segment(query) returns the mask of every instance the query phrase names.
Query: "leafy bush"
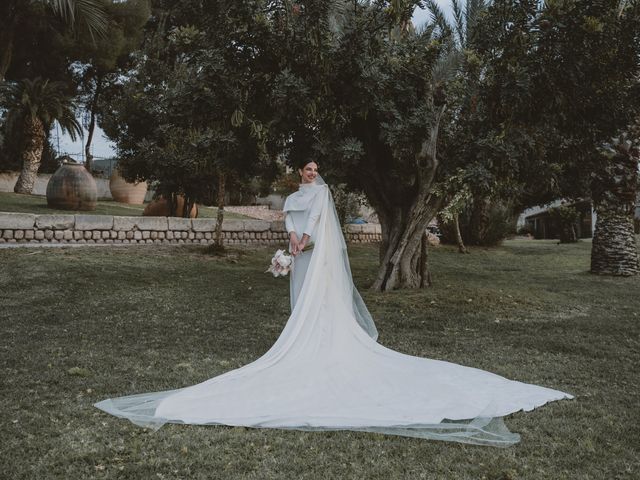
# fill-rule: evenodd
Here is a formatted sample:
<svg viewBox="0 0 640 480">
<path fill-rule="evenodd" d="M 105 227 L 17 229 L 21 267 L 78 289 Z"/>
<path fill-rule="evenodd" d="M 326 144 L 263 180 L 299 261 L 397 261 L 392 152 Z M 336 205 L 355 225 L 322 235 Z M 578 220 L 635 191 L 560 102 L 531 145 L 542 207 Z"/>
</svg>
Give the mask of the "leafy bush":
<svg viewBox="0 0 640 480">
<path fill-rule="evenodd" d="M 334 200 L 339 220 L 342 225 L 344 225 L 348 219 L 351 219 L 359 216 L 360 208 L 366 202 L 364 195 L 347 190 L 346 184 L 338 184 L 330 186 Z"/>
<path fill-rule="evenodd" d="M 274 193 L 286 196 L 298 190 L 299 185 L 300 183 L 298 175 L 294 172 L 280 175 L 272 184 L 273 193 Z"/>
<path fill-rule="evenodd" d="M 560 243 L 574 243 L 578 241 L 576 225 L 579 220 L 580 213 L 572 206 L 559 206 L 549 210 L 550 217 L 555 224 L 559 235 Z"/>
<path fill-rule="evenodd" d="M 477 199 L 464 207 L 459 214 L 460 231 L 465 245 L 488 246 L 495 246 L 501 243 L 507 237 L 516 233 L 516 223 L 517 217 L 513 212 L 513 208 L 509 202 L 498 200 Z M 442 233 L 441 242 L 449 244 L 456 244 L 455 227 L 451 222 L 439 220 Z"/>
<path fill-rule="evenodd" d="M 517 229 L 517 234 L 520 235 L 526 236 L 527 235 L 534 235 L 534 230 L 528 225 L 524 225 Z"/>
</svg>

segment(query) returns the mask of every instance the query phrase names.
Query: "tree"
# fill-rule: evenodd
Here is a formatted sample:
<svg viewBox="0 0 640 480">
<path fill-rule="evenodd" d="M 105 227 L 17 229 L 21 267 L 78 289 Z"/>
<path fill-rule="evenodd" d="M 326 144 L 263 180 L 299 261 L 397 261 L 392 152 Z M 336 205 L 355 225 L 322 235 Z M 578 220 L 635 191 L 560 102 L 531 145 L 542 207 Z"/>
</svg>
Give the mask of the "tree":
<svg viewBox="0 0 640 480">
<path fill-rule="evenodd" d="M 510 187 L 508 173 L 493 168 L 494 159 L 487 154 L 484 135 L 488 126 L 486 115 L 479 101 L 487 84 L 492 81 L 491 72 L 486 63 L 486 59 L 478 54 L 478 39 L 482 24 L 486 21 L 490 2 L 486 0 L 451 0 L 452 20 L 448 20 L 438 3 L 428 0 L 426 4 L 436 25 L 453 38 L 460 57 L 460 67 L 455 78 L 448 85 L 448 110 L 441 129 L 439 154 L 443 162 L 460 164 L 458 172 L 446 182 L 444 191 L 449 204 L 439 216 L 451 224 L 445 226 L 445 236 L 459 245 L 460 252 L 466 250 L 462 240 L 463 236 L 468 245 L 494 246 L 504 239 L 511 229 L 511 218 L 515 214 L 510 210 L 516 206 L 512 200 L 514 193 Z"/>
<path fill-rule="evenodd" d="M 279 64 L 270 56 L 270 25 L 267 18 L 269 2 L 232 1 L 204 2 L 183 0 L 176 3 L 154 2 L 143 50 L 136 55 L 137 62 L 129 75 L 123 79 L 120 91 L 110 95 L 106 102 L 102 125 L 108 136 L 116 141 L 120 154 L 119 166 L 124 177 L 131 180 L 142 179 L 157 182 L 157 192 L 170 199 L 182 194 L 186 199 L 184 215 L 194 202 L 202 202 L 217 192 L 219 214 L 217 231 L 221 232 L 224 191 L 234 183 L 260 174 L 266 177 L 275 173 L 265 129 L 274 111 L 266 102 L 272 76 Z"/>
<path fill-rule="evenodd" d="M 285 66 L 278 79 L 274 101 L 279 111 L 286 112 L 279 127 L 284 127 L 282 138 L 289 160 L 293 163 L 302 158 L 317 160 L 322 169 L 355 190 L 363 192 L 380 219 L 382 230 L 379 272 L 372 288 L 379 290 L 420 287 L 427 283 L 426 263 L 424 259 L 425 229 L 445 201 L 434 188 L 454 165 L 442 165 L 437 154 L 440 124 L 446 109 L 445 84 L 457 67 L 456 55 L 449 39 L 432 25 L 420 33 L 407 26 L 417 1 L 370 2 L 308 1 L 294 3 L 284 2 L 277 14 L 282 39 L 280 43 L 288 48 Z"/>
<path fill-rule="evenodd" d="M 33 22 L 45 22 L 56 27 L 58 19 L 68 28 L 79 30 L 85 28 L 92 37 L 99 37 L 106 31 L 108 20 L 102 8 L 102 0 L 39 0 L 35 1 L 13 0 L 4 0 L 0 8 L 0 81 L 4 80 L 7 72 L 12 64 L 14 49 L 17 43 L 26 40 L 28 36 L 22 36 L 24 27 L 29 28 Z"/>
<path fill-rule="evenodd" d="M 560 243 L 574 243 L 578 241 L 578 237 L 576 229 L 576 225 L 581 217 L 579 213 L 573 206 L 560 205 L 560 206 L 549 209 L 549 215 L 558 230 Z"/>
<path fill-rule="evenodd" d="M 456 153 L 470 165 L 475 164 L 480 175 L 510 194 L 520 208 L 560 198 L 577 199 L 597 195 L 615 187 L 611 175 L 615 170 L 631 179 L 638 167 L 627 161 L 612 170 L 610 164 L 623 156 L 606 157 L 599 151 L 610 139 L 629 129 L 640 108 L 638 76 L 640 52 L 640 6 L 637 1 L 621 2 L 617 0 L 551 1 L 542 3 L 535 0 L 493 0 L 478 24 L 474 45 L 481 71 L 478 93 L 466 114 L 456 118 L 458 135 L 454 137 L 461 147 Z M 612 222 L 623 222 L 601 238 L 620 253 L 595 264 L 609 264 L 608 272 L 624 270 L 623 264 L 631 264 L 635 261 L 629 257 L 635 239 L 620 215 L 608 215 Z M 623 258 L 630 259 L 617 265 L 612 262 Z M 595 249 L 595 256 L 608 249 Z M 599 203 L 600 210 L 610 204 Z"/>
<path fill-rule="evenodd" d="M 591 255 L 591 272 L 597 274 L 619 275 L 628 276 L 640 273 L 640 267 L 634 229 L 634 218 L 637 194 L 639 156 L 638 138 L 632 139 L 625 134 L 603 147 L 603 165 L 593 183 L 592 199 L 597 215 L 597 220 Z"/>
<path fill-rule="evenodd" d="M 140 47 L 143 35 L 143 28 L 150 16 L 148 0 L 130 0 L 115 3 L 109 0 L 102 0 L 100 6 L 110 20 L 103 34 L 97 38 L 85 38 L 93 33 L 89 32 L 77 39 L 77 35 L 70 39 L 70 49 L 75 57 L 80 59 L 73 66 L 75 80 L 79 86 L 81 102 L 86 115 L 87 138 L 85 144 L 85 167 L 91 172 L 93 156 L 90 152 L 95 129 L 101 109 L 102 93 L 116 87 L 121 77 L 132 66 L 133 58 L 131 53 Z"/>
<path fill-rule="evenodd" d="M 33 80 L 26 80 L 16 83 L 5 84 L 2 90 L 2 107 L 7 110 L 7 123 L 12 124 L 22 124 L 25 142 L 22 152 L 23 167 L 14 189 L 16 193 L 28 194 L 32 191 L 40 164 L 47 132 L 44 125 L 51 125 L 56 120 L 62 129 L 70 134 L 73 139 L 80 131 L 80 127 L 75 117 L 75 111 L 73 102 L 66 92 L 66 85 L 60 82 L 51 82 L 45 79 L 37 78 Z"/>
<path fill-rule="evenodd" d="M 437 217 L 442 235 L 441 240 L 457 244 L 459 253 L 465 254 L 470 253 L 466 247 L 463 238 L 460 226 L 460 215 L 471 200 L 471 193 L 467 184 L 455 185 L 459 177 L 453 176 L 448 183 L 453 183 L 448 190 L 455 192 L 448 202 L 446 206 L 439 212 Z"/>
<path fill-rule="evenodd" d="M 78 43 L 93 44 L 95 40 L 100 38 L 107 20 L 103 10 L 97 7 L 104 0 L 33 0 L 29 1 L 7 0 L 0 3 L 0 80 L 15 82 L 24 79 L 49 79 L 50 83 L 65 82 L 68 92 L 72 92 L 75 87 L 70 67 L 75 60 L 73 51 Z M 23 123 L 8 124 L 3 121 L 0 125 L 4 139 L 0 145 L 0 161 L 5 168 L 15 169 L 24 146 L 24 139 L 30 137 L 30 133 L 22 131 Z M 54 165 L 55 153 L 47 136 L 41 166 L 51 169 Z M 44 123 L 43 127 L 48 136 L 51 132 L 51 124 Z"/>
</svg>

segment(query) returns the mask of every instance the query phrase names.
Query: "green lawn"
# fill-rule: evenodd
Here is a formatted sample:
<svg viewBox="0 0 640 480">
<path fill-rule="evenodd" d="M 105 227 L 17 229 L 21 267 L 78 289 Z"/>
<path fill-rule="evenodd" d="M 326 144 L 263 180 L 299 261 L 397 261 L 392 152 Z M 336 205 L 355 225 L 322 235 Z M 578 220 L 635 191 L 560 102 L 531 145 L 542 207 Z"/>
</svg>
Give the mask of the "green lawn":
<svg viewBox="0 0 640 480">
<path fill-rule="evenodd" d="M 108 200 L 102 200 L 97 202 L 96 210 L 92 211 L 77 211 L 61 210 L 48 208 L 46 198 L 47 197 L 35 195 L 26 195 L 4 192 L 0 192 L 0 212 L 14 212 L 38 214 L 80 214 L 103 215 L 128 216 L 138 216 L 142 215 L 145 205 L 130 205 Z M 217 214 L 217 208 L 203 206 L 199 206 L 199 218 L 214 218 Z M 249 219 L 249 217 L 231 212 L 225 212 L 225 218 L 236 219 Z"/>
<path fill-rule="evenodd" d="M 553 402 L 532 412 L 509 415 L 506 425 L 523 436 L 521 443 L 506 450 L 357 432 L 308 432 L 207 426 L 167 425 L 154 433 L 96 410 L 91 404 L 104 398 L 190 385 L 250 362 L 265 352 L 277 338 L 288 317 L 288 279 L 276 279 L 263 272 L 273 249 L 245 250 L 226 258 L 205 256 L 198 247 L 161 247 L 26 249 L 0 249 L 0 365 L 3 384 L 0 394 L 0 477 L 11 479 L 215 479 L 476 479 L 499 480 L 532 479 L 634 479 L 640 477 L 638 430 L 640 422 L 640 278 L 603 278 L 587 274 L 590 242 L 566 246 L 544 241 L 512 241 L 497 249 L 477 249 L 470 255 L 459 255 L 450 247 L 435 248 L 430 256 L 435 284 L 430 290 L 376 294 L 364 289 L 374 278 L 377 254 L 374 246 L 350 246 L 354 277 L 377 323 L 382 344 L 405 353 L 436 358 L 494 371 L 510 378 L 560 389 L 577 395 L 574 401 Z"/>
</svg>

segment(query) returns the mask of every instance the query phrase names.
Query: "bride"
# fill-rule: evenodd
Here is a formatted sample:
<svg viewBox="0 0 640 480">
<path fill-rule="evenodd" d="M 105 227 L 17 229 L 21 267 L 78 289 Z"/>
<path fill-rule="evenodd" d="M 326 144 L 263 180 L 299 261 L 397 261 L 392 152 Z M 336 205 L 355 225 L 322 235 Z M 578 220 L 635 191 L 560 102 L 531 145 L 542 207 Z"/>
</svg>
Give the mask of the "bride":
<svg viewBox="0 0 640 480">
<path fill-rule="evenodd" d="M 376 327 L 352 280 L 346 248 L 330 190 L 318 174 L 316 162 L 308 162 L 299 169 L 302 185 L 285 202 L 285 224 L 290 237 L 290 250 L 294 258 L 290 282 L 291 315 L 275 344 L 263 355 L 251 363 L 195 385 L 175 390 L 140 394 L 104 400 L 94 405 L 106 412 L 143 426 L 158 428 L 165 423 L 208 424 L 303 430 L 354 430 L 505 447 L 519 441 L 519 435 L 509 432 L 501 418 L 521 410 L 529 411 L 550 401 L 573 398 L 570 394 L 539 386 L 513 381 L 489 372 L 452 363 L 407 355 L 387 348 L 378 343 Z"/>
</svg>

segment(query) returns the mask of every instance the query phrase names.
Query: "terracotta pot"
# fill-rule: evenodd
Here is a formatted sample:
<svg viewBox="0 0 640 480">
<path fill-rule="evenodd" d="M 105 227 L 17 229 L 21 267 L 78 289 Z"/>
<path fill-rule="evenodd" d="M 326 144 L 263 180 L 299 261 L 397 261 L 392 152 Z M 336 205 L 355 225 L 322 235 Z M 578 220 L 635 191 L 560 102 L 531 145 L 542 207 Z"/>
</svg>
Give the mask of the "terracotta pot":
<svg viewBox="0 0 640 480">
<path fill-rule="evenodd" d="M 114 200 L 120 203 L 142 205 L 144 201 L 148 186 L 146 182 L 127 182 L 119 173 L 116 168 L 110 178 L 109 185 L 111 194 Z"/>
<path fill-rule="evenodd" d="M 170 216 L 170 206 L 168 201 L 163 196 L 148 203 L 143 212 L 143 216 Z M 184 206 L 184 197 L 180 195 L 177 199 L 177 215 L 180 216 Z M 198 215 L 198 209 L 197 204 L 194 204 L 189 214 L 189 218 L 196 218 Z"/>
<path fill-rule="evenodd" d="M 47 185 L 46 194 L 48 207 L 57 209 L 90 211 L 96 209 L 97 195 L 97 188 L 96 183 L 92 175 L 80 164 L 65 163 L 59 167 L 57 171 L 52 175 Z"/>
</svg>

